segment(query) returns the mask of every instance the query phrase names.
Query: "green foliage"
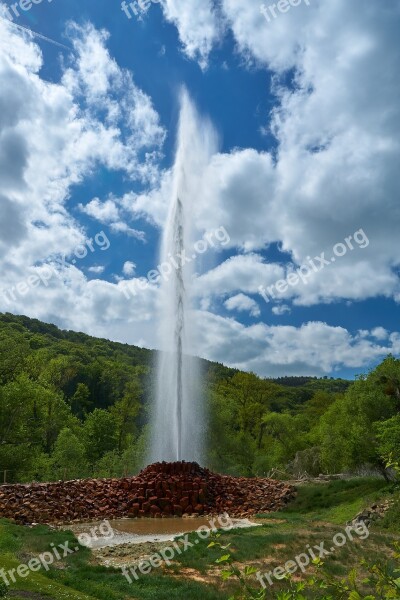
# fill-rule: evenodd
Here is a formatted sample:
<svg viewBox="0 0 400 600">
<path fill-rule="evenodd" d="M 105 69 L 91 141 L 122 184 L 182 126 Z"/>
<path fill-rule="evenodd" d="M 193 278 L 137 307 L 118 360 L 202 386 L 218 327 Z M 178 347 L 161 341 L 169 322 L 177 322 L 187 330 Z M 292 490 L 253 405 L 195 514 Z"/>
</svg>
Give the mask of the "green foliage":
<svg viewBox="0 0 400 600">
<path fill-rule="evenodd" d="M 90 411 L 92 406 L 92 402 L 90 396 L 90 391 L 87 385 L 83 383 L 78 383 L 76 390 L 71 399 L 71 406 L 73 413 L 83 420 Z"/>
<path fill-rule="evenodd" d="M 392 462 L 400 461 L 400 414 L 399 414 L 383 422 L 378 422 L 376 425 L 378 451 L 381 457 L 391 457 Z"/>
<path fill-rule="evenodd" d="M 0 479 L 6 470 L 6 481 L 44 480 L 54 478 L 133 474 L 143 465 L 152 395 L 154 354 L 147 350 L 91 337 L 81 333 L 62 331 L 55 326 L 21 316 L 0 313 Z M 266 379 L 203 360 L 204 396 L 209 402 L 208 453 L 206 466 L 223 473 L 250 476 L 280 476 L 288 478 L 360 469 L 366 466 L 385 471 L 387 459 L 398 460 L 400 455 L 400 362 L 390 355 L 380 366 L 353 383 L 340 379 L 308 377 Z"/>
<path fill-rule="evenodd" d="M 111 470 L 121 475 L 127 463 L 138 465 L 142 461 L 136 456 L 138 445 L 135 451 L 135 460 L 127 461 L 124 452 L 131 452 L 146 423 L 142 421 L 143 407 L 149 399 L 144 396 L 150 353 L 145 350 L 89 337 L 83 334 L 61 331 L 54 326 L 14 315 L 0 315 L 0 472 L 1 480 L 16 481 L 44 480 L 87 476 L 90 472 Z M 115 466 L 110 467 L 110 452 Z"/>
<path fill-rule="evenodd" d="M 216 560 L 216 564 L 224 566 L 221 575 L 223 581 L 226 581 L 232 578 L 236 578 L 240 585 L 240 593 L 237 595 L 230 596 L 229 600 L 264 600 L 266 597 L 266 591 L 260 588 L 256 588 L 251 584 L 250 579 L 258 570 L 247 565 L 245 568 L 241 569 L 235 565 L 232 553 L 229 549 L 231 545 L 230 544 L 224 545 L 217 541 L 221 534 L 213 534 L 213 540 L 209 543 L 208 548 L 218 548 L 221 552 L 221 556 Z"/>
<path fill-rule="evenodd" d="M 73 423 L 73 417 L 68 406 L 63 399 L 60 393 L 28 378 L 27 374 L 21 374 L 13 381 L 9 382 L 0 389 L 0 463 L 2 468 L 9 471 L 10 477 L 21 478 L 32 470 L 35 461 L 42 451 L 47 452 L 52 448 L 61 429 Z"/>
<path fill-rule="evenodd" d="M 89 414 L 82 428 L 82 435 L 83 443 L 88 461 L 92 466 L 107 453 L 112 451 L 116 446 L 117 442 L 116 425 L 114 416 L 110 412 L 95 408 L 94 412 Z"/>
<path fill-rule="evenodd" d="M 0 598 L 6 598 L 8 594 L 8 588 L 7 588 L 6 584 L 1 581 L 0 582 Z"/>
<path fill-rule="evenodd" d="M 398 533 L 400 528 L 400 493 L 395 493 L 392 499 L 393 500 L 393 504 L 385 514 L 384 517 L 380 523 L 380 527 L 386 530 Z"/>
<path fill-rule="evenodd" d="M 338 398 L 328 409 L 321 419 L 319 430 L 323 465 L 328 471 L 337 472 L 356 469 L 358 466 L 367 464 L 372 465 L 384 471 L 385 465 L 380 452 L 380 438 L 376 435 L 384 435 L 383 429 L 379 430 L 378 423 L 392 419 L 397 413 L 399 402 L 397 395 L 398 390 L 393 382 L 397 382 L 400 372 L 400 361 L 389 357 L 367 377 L 361 378 L 350 387 L 344 396 Z"/>
<path fill-rule="evenodd" d="M 316 573 L 301 580 L 294 580 L 292 575 L 288 574 L 284 577 L 287 583 L 284 590 L 267 594 L 267 590 L 254 587 L 254 575 L 257 571 L 256 567 L 248 566 L 241 568 L 235 564 L 233 555 L 229 549 L 230 544 L 224 546 L 215 539 L 220 537 L 218 533 L 213 541 L 209 544 L 209 548 L 218 547 L 222 555 L 214 562 L 225 567 L 221 574 L 222 581 L 226 581 L 234 578 L 239 584 L 239 592 L 229 597 L 229 600 L 264 600 L 268 597 L 278 600 L 305 600 L 309 598 L 324 600 L 373 600 L 378 599 L 385 600 L 400 599 L 400 545 L 395 544 L 394 564 L 390 561 L 382 561 L 372 564 L 362 561 L 360 567 L 368 571 L 370 577 L 366 578 L 356 569 L 350 570 L 346 577 L 339 579 L 324 572 L 324 564 L 319 557 L 312 561 Z"/>
<path fill-rule="evenodd" d="M 54 446 L 51 461 L 51 466 L 55 479 L 70 479 L 81 478 L 88 472 L 88 466 L 86 458 L 85 448 L 78 436 L 73 433 L 70 429 L 64 428 L 60 433 Z"/>
</svg>

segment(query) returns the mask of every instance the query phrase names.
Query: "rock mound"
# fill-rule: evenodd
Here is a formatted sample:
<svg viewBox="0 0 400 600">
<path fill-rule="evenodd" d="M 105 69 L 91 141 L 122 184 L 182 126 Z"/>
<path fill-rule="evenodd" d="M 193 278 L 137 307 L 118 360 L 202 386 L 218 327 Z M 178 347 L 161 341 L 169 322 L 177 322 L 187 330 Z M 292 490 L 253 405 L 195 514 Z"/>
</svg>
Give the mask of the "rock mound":
<svg viewBox="0 0 400 600">
<path fill-rule="evenodd" d="M 201 467 L 197 463 L 177 462 L 173 463 L 158 463 L 148 466 L 135 477 L 116 479 L 92 479 L 40 484 L 16 485 L 5 485 L 0 487 L 0 516 L 24 523 L 38 522 L 42 523 L 80 521 L 96 519 L 108 519 L 128 517 L 135 518 L 150 517 L 157 518 L 187 515 L 218 514 L 226 512 L 235 517 L 246 517 L 262 512 L 269 512 L 281 509 L 295 496 L 295 488 L 283 482 L 260 478 L 238 478 L 216 474 Z"/>
</svg>

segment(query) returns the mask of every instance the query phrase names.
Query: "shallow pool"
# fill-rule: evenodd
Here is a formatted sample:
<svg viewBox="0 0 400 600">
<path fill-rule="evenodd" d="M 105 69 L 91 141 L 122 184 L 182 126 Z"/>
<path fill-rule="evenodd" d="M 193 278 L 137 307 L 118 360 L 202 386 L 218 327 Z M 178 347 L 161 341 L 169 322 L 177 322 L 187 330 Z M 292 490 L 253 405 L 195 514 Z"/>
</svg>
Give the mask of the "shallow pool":
<svg viewBox="0 0 400 600">
<path fill-rule="evenodd" d="M 200 527 L 215 528 L 246 528 L 260 525 L 247 519 L 232 519 L 221 517 L 197 517 L 193 518 L 138 519 L 124 519 L 108 521 L 95 521 L 86 523 L 66 525 L 62 528 L 72 530 L 82 544 L 92 548 L 101 548 L 129 543 L 138 544 L 149 542 L 159 542 L 172 541 L 180 535 L 195 531 Z"/>
</svg>

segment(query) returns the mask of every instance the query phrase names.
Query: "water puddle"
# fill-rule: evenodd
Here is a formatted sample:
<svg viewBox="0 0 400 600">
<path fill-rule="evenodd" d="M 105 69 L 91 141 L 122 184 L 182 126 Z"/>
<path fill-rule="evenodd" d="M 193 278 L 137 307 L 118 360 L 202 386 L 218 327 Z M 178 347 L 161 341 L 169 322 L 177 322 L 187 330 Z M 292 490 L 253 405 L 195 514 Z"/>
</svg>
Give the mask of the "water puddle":
<svg viewBox="0 0 400 600">
<path fill-rule="evenodd" d="M 78 538 L 82 545 L 95 549 L 105 548 L 125 544 L 161 543 L 172 541 L 178 536 L 195 531 L 200 527 L 205 527 L 212 529 L 213 525 L 218 528 L 226 527 L 226 520 L 219 521 L 218 518 L 202 517 L 195 518 L 137 519 L 124 519 L 108 521 L 95 521 L 87 523 L 66 525 L 62 528 L 71 530 Z M 231 519 L 232 528 L 246 528 L 259 526 L 262 524 L 252 522 L 248 519 Z"/>
</svg>

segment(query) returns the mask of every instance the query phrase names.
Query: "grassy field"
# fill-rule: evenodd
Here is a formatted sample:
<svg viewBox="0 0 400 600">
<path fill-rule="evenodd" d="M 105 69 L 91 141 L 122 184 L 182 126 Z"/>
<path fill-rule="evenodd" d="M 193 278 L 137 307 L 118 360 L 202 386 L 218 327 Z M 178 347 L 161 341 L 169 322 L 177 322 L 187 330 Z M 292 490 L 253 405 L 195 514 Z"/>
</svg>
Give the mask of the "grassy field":
<svg viewBox="0 0 400 600">
<path fill-rule="evenodd" d="M 232 582 L 221 582 L 220 568 L 215 562 L 222 552 L 208 547 L 208 541 L 203 541 L 176 558 L 170 567 L 164 566 L 130 584 L 116 567 L 98 566 L 90 550 L 83 548 L 57 561 L 46 571 L 30 572 L 26 578 L 16 577 L 16 582 L 9 587 L 10 598 L 38 600 L 46 599 L 97 600 L 226 600 L 235 588 Z M 260 527 L 223 533 L 220 539 L 222 543 L 230 543 L 235 562 L 240 566 L 250 565 L 265 573 L 305 552 L 306 547 L 323 543 L 330 549 L 334 535 L 344 531 L 347 522 L 361 509 L 393 494 L 393 490 L 379 479 L 356 479 L 300 487 L 297 499 L 284 512 L 259 516 Z M 4 520 L 0 522 L 0 568 L 7 572 L 21 564 L 27 564 L 31 558 L 68 542 L 70 548 L 77 548 L 78 544 L 72 533 L 56 530 L 44 526 L 22 527 Z M 363 559 L 371 562 L 391 556 L 394 541 L 400 539 L 399 501 L 381 523 L 374 526 L 368 538 L 349 541 L 326 559 L 326 571 L 332 575 L 342 576 Z M 273 591 L 279 590 L 282 584 L 275 581 Z M 189 538 L 194 542 L 197 537 L 193 533 Z"/>
</svg>

